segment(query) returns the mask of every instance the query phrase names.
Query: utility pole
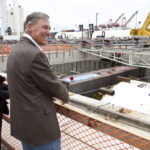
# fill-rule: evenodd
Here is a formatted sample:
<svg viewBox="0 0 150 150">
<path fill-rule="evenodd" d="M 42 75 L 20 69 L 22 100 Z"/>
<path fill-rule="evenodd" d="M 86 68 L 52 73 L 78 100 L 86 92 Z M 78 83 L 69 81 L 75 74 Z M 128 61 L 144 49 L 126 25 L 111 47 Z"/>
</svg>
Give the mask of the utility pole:
<svg viewBox="0 0 150 150">
<path fill-rule="evenodd" d="M 96 13 L 96 31 L 97 29 L 97 17 L 99 13 Z"/>
</svg>

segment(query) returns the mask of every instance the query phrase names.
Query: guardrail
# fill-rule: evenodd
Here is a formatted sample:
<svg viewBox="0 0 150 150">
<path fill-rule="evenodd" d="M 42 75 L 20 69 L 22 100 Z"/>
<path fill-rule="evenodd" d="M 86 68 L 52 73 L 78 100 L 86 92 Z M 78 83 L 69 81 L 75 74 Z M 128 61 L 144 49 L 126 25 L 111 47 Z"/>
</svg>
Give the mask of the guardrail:
<svg viewBox="0 0 150 150">
<path fill-rule="evenodd" d="M 125 126 L 121 125 L 116 125 L 115 120 L 114 122 L 110 122 L 108 118 L 108 115 L 104 120 L 104 118 L 98 115 L 89 112 L 78 107 L 76 107 L 70 104 L 61 105 L 60 101 L 56 101 L 55 104 L 57 112 L 57 116 L 59 121 L 61 132 L 61 144 L 62 150 L 88 150 L 86 149 L 95 150 L 107 149 L 120 150 L 125 150 L 123 149 L 132 150 L 138 150 L 140 149 L 145 150 L 149 150 L 150 148 L 150 141 L 149 139 L 142 136 L 142 131 L 140 136 L 136 134 L 136 130 L 132 127 L 132 133 L 130 126 L 129 128 L 125 128 Z M 4 115 L 3 118 L 2 138 L 2 142 L 11 150 L 22 150 L 21 144 L 18 140 L 11 136 L 10 135 L 10 131 L 9 116 Z"/>
<path fill-rule="evenodd" d="M 102 58 L 104 58 L 113 61 L 123 64 L 131 66 L 141 67 L 146 68 L 150 68 L 150 61 L 149 57 L 150 53 L 150 48 L 132 48 L 128 49 L 124 48 L 125 49 L 113 48 L 97 48 L 89 49 L 85 49 L 81 48 L 80 51 L 88 54 Z"/>
</svg>

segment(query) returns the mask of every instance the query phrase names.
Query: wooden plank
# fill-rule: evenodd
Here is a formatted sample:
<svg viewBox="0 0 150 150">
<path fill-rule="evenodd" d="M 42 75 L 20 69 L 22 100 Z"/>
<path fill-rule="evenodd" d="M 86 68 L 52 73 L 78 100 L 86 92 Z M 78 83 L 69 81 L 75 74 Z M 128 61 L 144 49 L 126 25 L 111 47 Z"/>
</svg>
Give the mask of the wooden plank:
<svg viewBox="0 0 150 150">
<path fill-rule="evenodd" d="M 92 112 L 88 112 L 88 111 L 78 107 L 71 105 L 68 103 L 63 105 L 58 99 L 57 101 L 55 101 L 56 104 L 61 106 L 63 107 L 79 113 L 84 115 L 95 120 L 102 122 L 117 128 L 130 133 L 137 136 L 147 140 L 150 140 L 150 136 L 149 132 L 142 130 L 133 126 L 130 126 L 126 124 L 118 122 L 116 122 L 116 120 L 113 120 L 115 121 L 111 120 L 111 118 L 107 118 L 98 114 L 96 114 Z"/>
</svg>

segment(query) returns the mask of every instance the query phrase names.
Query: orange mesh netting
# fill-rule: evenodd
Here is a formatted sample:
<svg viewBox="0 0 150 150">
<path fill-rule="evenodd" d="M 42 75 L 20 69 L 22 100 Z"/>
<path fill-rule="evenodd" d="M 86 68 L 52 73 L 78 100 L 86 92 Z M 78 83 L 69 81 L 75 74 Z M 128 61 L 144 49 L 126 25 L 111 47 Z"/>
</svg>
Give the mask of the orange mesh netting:
<svg viewBox="0 0 150 150">
<path fill-rule="evenodd" d="M 7 55 L 8 57 L 10 50 L 13 48 L 11 46 L 7 45 L 1 45 L 0 48 L 0 55 Z"/>
<path fill-rule="evenodd" d="M 42 47 L 44 52 L 66 52 L 70 51 L 70 45 L 68 44 L 50 44 L 46 45 Z"/>
<path fill-rule="evenodd" d="M 61 144 L 62 150 L 102 150 L 100 149 L 109 150 L 138 150 L 140 149 L 145 150 L 149 150 L 150 148 L 150 141 L 117 128 L 105 123 L 96 120 L 86 116 L 68 108 L 66 108 L 57 104 L 56 105 L 56 109 L 61 131 Z M 20 142 L 14 138 L 10 136 L 10 129 L 9 118 L 4 115 L 3 121 L 2 136 L 2 140 L 4 144 L 12 150 L 14 149 L 19 150 L 23 149 L 22 148 Z"/>
</svg>

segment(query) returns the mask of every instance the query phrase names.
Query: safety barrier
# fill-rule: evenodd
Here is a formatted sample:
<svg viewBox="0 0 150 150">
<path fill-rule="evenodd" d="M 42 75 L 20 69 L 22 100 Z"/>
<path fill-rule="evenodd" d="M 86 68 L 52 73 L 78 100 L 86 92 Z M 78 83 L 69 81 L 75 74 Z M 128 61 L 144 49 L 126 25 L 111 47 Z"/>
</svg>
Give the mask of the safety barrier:
<svg viewBox="0 0 150 150">
<path fill-rule="evenodd" d="M 61 105 L 61 103 L 56 101 L 55 103 L 56 109 L 61 131 L 61 142 L 62 150 L 126 150 L 137 150 L 141 149 L 144 150 L 149 150 L 150 148 L 150 140 L 144 138 L 131 133 L 116 127 L 105 122 L 99 121 L 99 119 L 97 119 L 89 115 L 90 113 L 88 112 L 86 113 L 79 108 L 76 107 L 69 104 Z M 10 136 L 10 132 L 9 117 L 4 115 L 3 119 L 2 136 L 2 140 L 5 145 L 11 150 L 22 150 L 22 148 L 20 142 L 14 138 Z"/>
<path fill-rule="evenodd" d="M 42 47 L 42 48 L 44 52 L 66 52 L 70 51 L 70 45 L 68 44 L 49 44 Z M 10 52 L 10 51 L 12 48 L 12 46 L 8 45 L 1 45 L 0 48 L 0 55 L 7 55 L 8 56 Z"/>
<path fill-rule="evenodd" d="M 91 117 L 89 112 L 85 113 L 82 113 L 82 111 L 78 109 L 72 109 L 68 107 L 62 107 L 61 108 L 59 104 L 56 105 L 59 120 L 62 134 L 62 146 L 64 150 L 71 150 L 69 149 L 86 150 L 88 149 L 93 150 L 99 150 L 103 149 L 110 150 L 135 150 L 139 149 L 148 150 L 150 149 L 150 141 L 138 136 L 123 130 L 115 127 L 109 124 L 99 121 L 93 117 Z"/>
<path fill-rule="evenodd" d="M 5 46 L 0 46 L 0 55 L 7 55 L 8 56 L 10 51 L 12 47 L 8 46 L 9 45 L 3 45 Z"/>
<path fill-rule="evenodd" d="M 66 52 L 70 51 L 70 45 L 68 44 L 49 44 L 42 47 L 42 48 L 44 52 Z"/>
</svg>

